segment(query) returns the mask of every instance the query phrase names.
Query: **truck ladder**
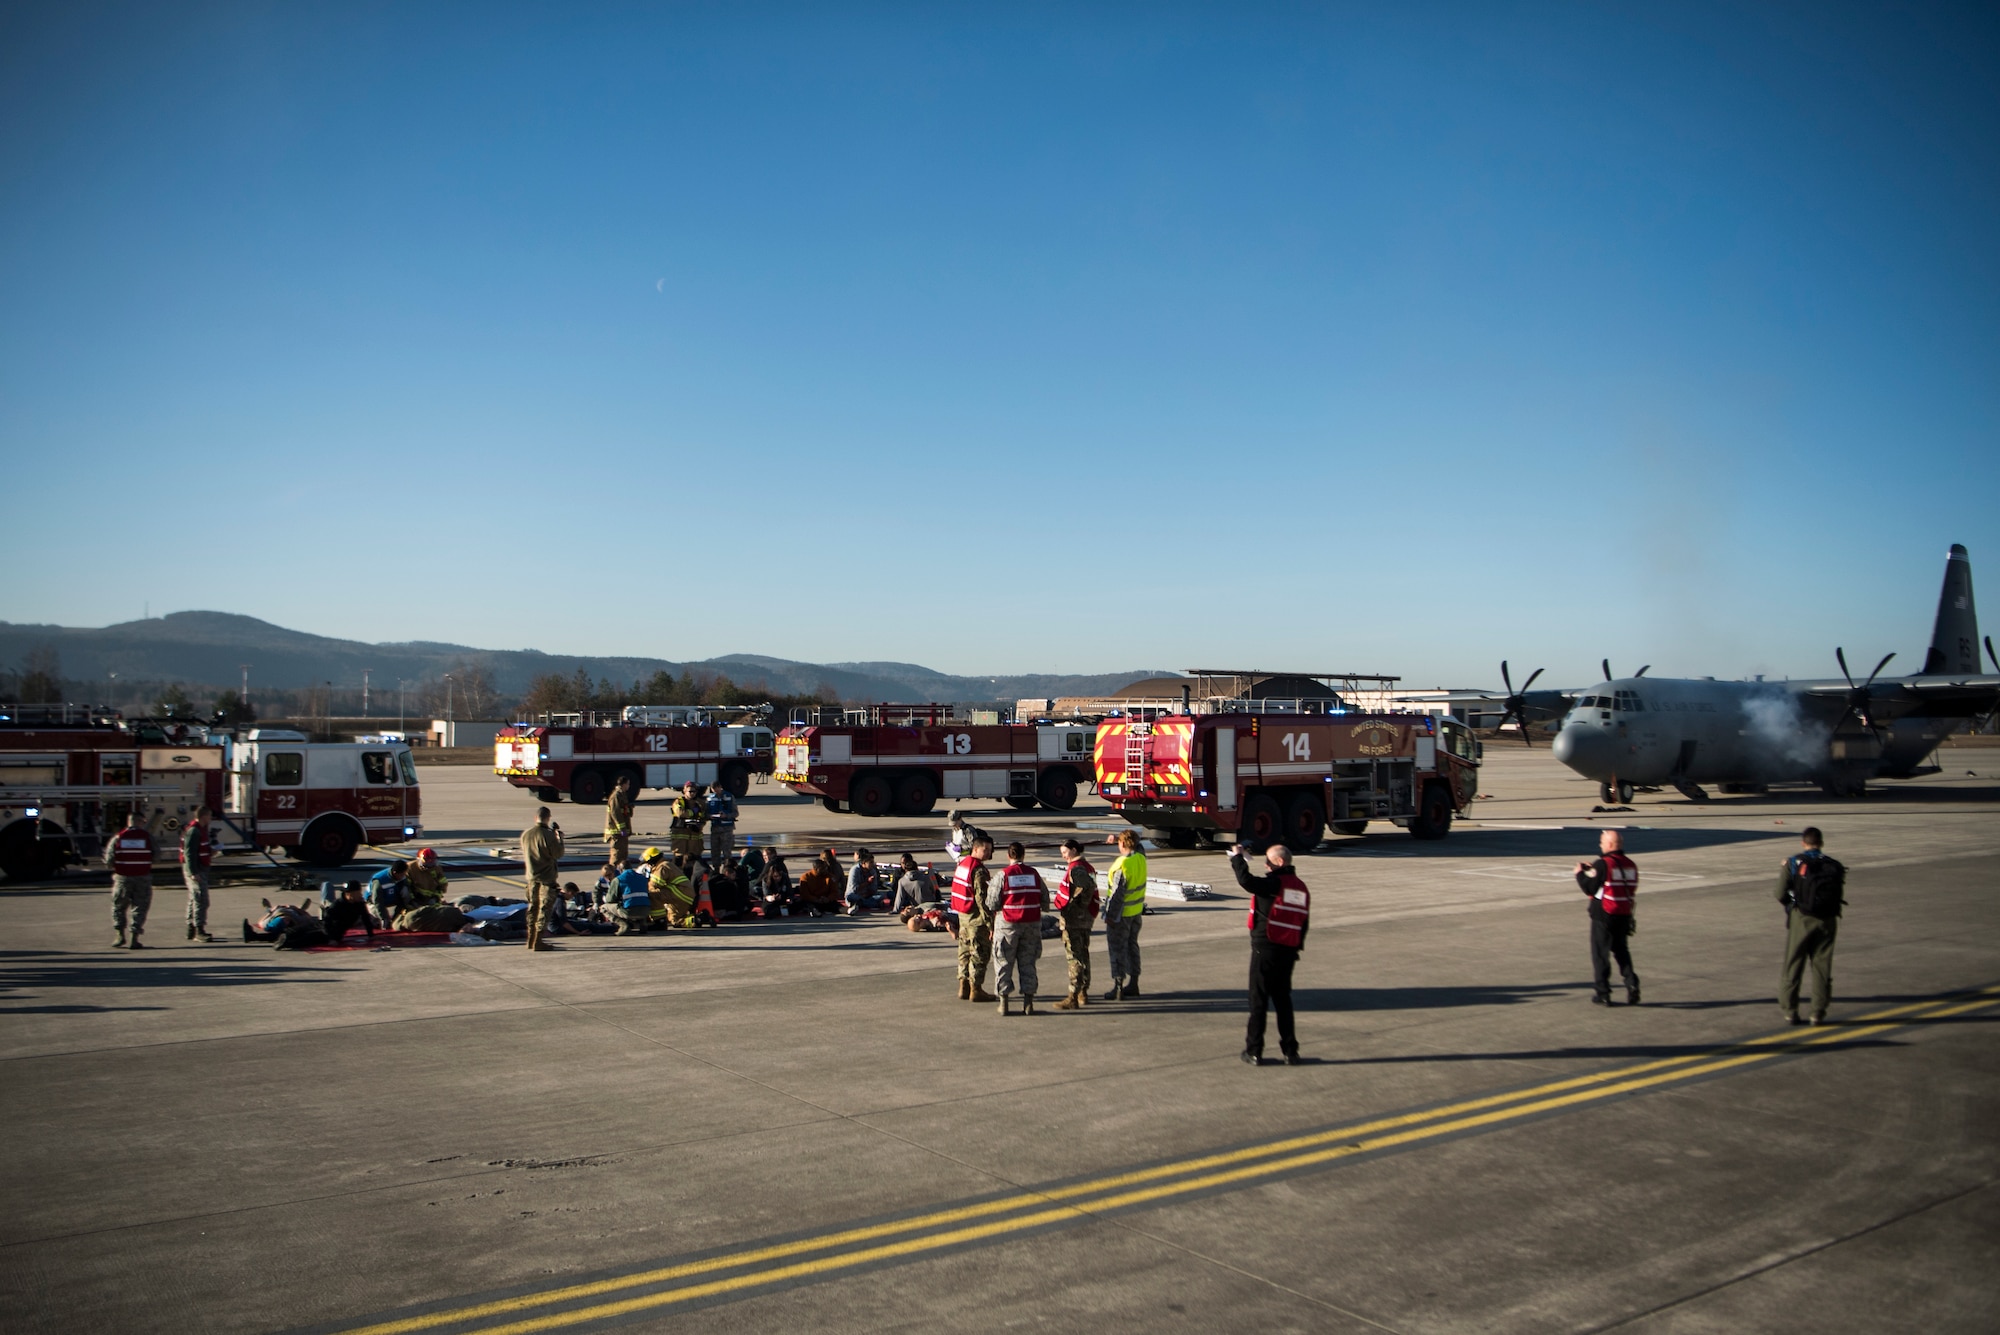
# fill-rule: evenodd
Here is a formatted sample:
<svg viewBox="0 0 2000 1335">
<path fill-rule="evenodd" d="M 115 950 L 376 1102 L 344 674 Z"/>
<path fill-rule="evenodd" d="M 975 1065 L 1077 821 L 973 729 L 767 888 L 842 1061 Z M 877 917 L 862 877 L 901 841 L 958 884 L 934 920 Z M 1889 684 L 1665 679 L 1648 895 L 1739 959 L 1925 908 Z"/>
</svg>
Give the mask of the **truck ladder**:
<svg viewBox="0 0 2000 1335">
<path fill-rule="evenodd" d="M 1127 792 L 1146 789 L 1148 779 L 1149 751 L 1149 736 L 1128 732 L 1125 756 L 1125 776 Z"/>
</svg>

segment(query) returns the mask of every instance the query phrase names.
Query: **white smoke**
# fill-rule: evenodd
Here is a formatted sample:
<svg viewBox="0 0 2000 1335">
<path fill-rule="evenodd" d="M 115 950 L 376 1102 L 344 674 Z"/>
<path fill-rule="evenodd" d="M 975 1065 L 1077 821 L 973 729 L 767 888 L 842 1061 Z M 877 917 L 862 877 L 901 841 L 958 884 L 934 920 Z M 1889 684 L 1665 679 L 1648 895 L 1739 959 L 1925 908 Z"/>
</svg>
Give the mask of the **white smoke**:
<svg viewBox="0 0 2000 1335">
<path fill-rule="evenodd" d="M 1806 717 L 1794 694 L 1780 690 L 1745 698 L 1742 708 L 1753 764 L 1770 779 L 1805 777 L 1823 768 L 1827 760 L 1832 729 L 1823 722 Z"/>
</svg>

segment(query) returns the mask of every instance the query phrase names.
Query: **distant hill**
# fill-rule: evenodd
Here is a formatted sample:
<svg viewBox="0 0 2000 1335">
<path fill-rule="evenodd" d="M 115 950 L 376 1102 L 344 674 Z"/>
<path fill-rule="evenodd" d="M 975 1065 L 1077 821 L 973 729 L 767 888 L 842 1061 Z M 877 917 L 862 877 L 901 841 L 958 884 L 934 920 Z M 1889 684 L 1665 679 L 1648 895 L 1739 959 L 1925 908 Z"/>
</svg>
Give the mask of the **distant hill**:
<svg viewBox="0 0 2000 1335">
<path fill-rule="evenodd" d="M 376 644 L 331 638 L 285 628 L 252 617 L 211 611 L 187 611 L 97 629 L 0 622 L 0 665 L 16 670 L 30 651 L 46 646 L 59 653 L 64 677 L 72 681 L 105 680 L 111 672 L 126 680 L 178 682 L 190 687 L 225 689 L 240 681 L 240 664 L 250 663 L 252 687 L 297 690 L 331 681 L 336 688 L 358 688 L 365 667 L 379 693 L 392 690 L 398 680 L 434 680 L 460 662 L 483 665 L 501 695 L 518 698 L 537 675 L 585 673 L 624 684 L 660 671 L 722 674 L 744 685 L 761 682 L 778 694 L 808 695 L 827 685 L 847 701 L 980 702 L 1058 695 L 1105 694 L 1155 671 L 1076 675 L 1039 674 L 968 677 L 946 674 L 915 664 L 888 662 L 813 664 L 740 653 L 701 661 L 552 654 L 532 649 L 496 650 L 424 641 Z"/>
</svg>

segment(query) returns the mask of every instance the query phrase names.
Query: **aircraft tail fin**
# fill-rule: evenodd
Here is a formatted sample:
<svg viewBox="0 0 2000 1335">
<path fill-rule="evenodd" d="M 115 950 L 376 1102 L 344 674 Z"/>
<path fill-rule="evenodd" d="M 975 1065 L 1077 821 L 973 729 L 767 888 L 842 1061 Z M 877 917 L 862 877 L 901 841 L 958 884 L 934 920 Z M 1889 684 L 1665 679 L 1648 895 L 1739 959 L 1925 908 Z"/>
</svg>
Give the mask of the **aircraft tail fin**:
<svg viewBox="0 0 2000 1335">
<path fill-rule="evenodd" d="M 1934 625 L 1933 637 L 1922 671 L 1923 675 L 1977 674 L 1980 670 L 1979 641 L 1968 552 L 1962 544 L 1953 544 L 1949 553 Z"/>
</svg>

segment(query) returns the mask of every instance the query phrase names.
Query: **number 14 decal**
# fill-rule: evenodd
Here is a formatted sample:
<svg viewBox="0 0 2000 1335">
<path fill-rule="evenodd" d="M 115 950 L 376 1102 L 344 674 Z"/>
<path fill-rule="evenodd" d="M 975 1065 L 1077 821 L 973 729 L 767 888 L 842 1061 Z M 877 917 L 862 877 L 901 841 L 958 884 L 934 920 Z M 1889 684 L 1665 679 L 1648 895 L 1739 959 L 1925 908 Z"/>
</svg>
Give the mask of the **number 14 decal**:
<svg viewBox="0 0 2000 1335">
<path fill-rule="evenodd" d="M 1310 760 L 1310 735 L 1303 733 L 1292 734 L 1288 733 L 1281 738 L 1281 743 L 1287 751 L 1289 759 L 1295 761 Z"/>
<path fill-rule="evenodd" d="M 957 734 L 947 734 L 943 736 L 944 750 L 946 754 L 970 754 L 972 749 L 972 740 L 968 734 L 964 733 Z"/>
</svg>

